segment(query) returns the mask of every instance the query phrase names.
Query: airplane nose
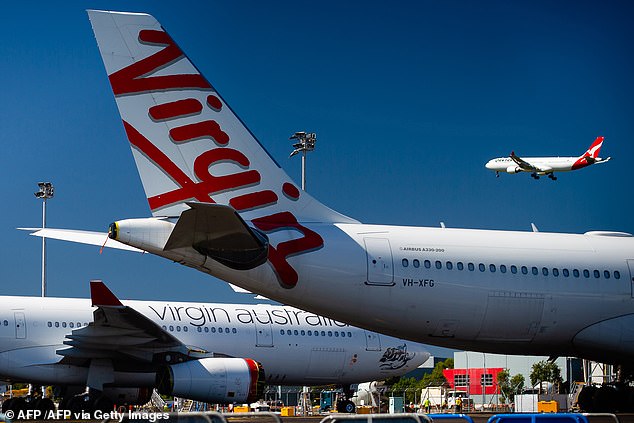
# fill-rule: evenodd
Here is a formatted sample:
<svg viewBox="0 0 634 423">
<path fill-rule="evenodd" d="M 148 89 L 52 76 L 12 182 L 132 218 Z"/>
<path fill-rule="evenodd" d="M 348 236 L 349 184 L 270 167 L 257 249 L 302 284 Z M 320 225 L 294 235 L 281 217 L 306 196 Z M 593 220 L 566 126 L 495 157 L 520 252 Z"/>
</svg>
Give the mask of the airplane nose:
<svg viewBox="0 0 634 423">
<path fill-rule="evenodd" d="M 485 164 L 485 167 L 490 170 L 493 170 L 493 161 L 491 160 L 489 161 Z"/>
</svg>

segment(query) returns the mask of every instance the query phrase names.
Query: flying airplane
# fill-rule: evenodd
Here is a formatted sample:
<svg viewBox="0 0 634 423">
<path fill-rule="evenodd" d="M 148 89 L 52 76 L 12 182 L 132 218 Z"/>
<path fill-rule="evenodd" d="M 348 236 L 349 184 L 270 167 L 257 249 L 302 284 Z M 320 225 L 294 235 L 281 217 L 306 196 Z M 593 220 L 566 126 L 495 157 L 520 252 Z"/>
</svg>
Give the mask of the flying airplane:
<svg viewBox="0 0 634 423">
<path fill-rule="evenodd" d="M 460 349 L 511 354 L 579 357 L 622 365 L 621 377 L 632 376 L 634 353 L 634 236 L 621 232 L 595 231 L 582 234 L 373 225 L 364 224 L 330 209 L 296 186 L 208 81 L 199 72 L 152 15 L 89 10 L 89 15 L 153 217 L 121 220 L 112 223 L 108 234 L 113 240 L 170 259 L 272 299 L 371 330 L 427 344 Z M 83 235 L 104 241 L 105 233 L 65 233 L 62 229 L 57 235 L 82 242 Z M 53 238 L 57 234 L 46 229 L 36 234 Z"/>
<path fill-rule="evenodd" d="M 611 157 L 603 159 L 598 156 L 604 140 L 604 136 L 598 136 L 585 153 L 577 157 L 541 157 L 521 158 L 512 151 L 509 157 L 502 157 L 492 159 L 486 163 L 485 167 L 496 172 L 496 178 L 502 172 L 513 174 L 521 172 L 531 172 L 531 176 L 535 179 L 539 179 L 540 175 L 546 175 L 553 180 L 557 179 L 553 172 L 563 172 L 577 170 L 595 164 L 604 163 L 610 160 Z"/>
<path fill-rule="evenodd" d="M 144 301 L 121 301 L 100 281 L 91 281 L 91 299 L 0 296 L 0 375 L 1 379 L 69 387 L 62 408 L 112 410 L 113 404 L 145 404 L 154 386 L 162 393 L 213 403 L 252 402 L 261 398 L 264 383 L 278 385 L 311 385 L 334 384 L 344 385 L 399 376 L 415 369 L 430 357 L 423 345 L 373 333 L 287 306 L 210 303 L 195 303 Z M 3 412 L 9 409 L 16 411 L 25 406 L 24 400 L 16 398 L 2 403 Z M 50 400 L 40 399 L 33 406 L 43 411 L 53 408 Z M 92 395 L 69 395 L 78 390 L 82 393 L 87 385 Z M 338 408 L 354 407 L 350 401 L 342 401 Z"/>
</svg>

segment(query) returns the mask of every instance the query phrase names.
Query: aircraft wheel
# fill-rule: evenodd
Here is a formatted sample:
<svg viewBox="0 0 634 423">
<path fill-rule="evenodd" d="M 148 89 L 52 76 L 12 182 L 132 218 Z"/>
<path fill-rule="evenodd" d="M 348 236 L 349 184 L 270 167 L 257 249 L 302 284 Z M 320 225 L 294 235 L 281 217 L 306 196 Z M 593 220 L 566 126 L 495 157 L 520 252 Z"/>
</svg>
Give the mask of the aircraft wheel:
<svg viewBox="0 0 634 423">
<path fill-rule="evenodd" d="M 611 386 L 601 386 L 596 392 L 594 396 L 594 404 L 595 412 L 614 412 L 618 406 L 617 401 L 617 391 Z"/>
<path fill-rule="evenodd" d="M 66 404 L 66 408 L 74 414 L 79 414 L 83 412 L 91 412 L 90 401 L 88 400 L 86 395 L 78 395 L 70 398 Z"/>
<path fill-rule="evenodd" d="M 45 415 L 52 411 L 53 413 L 55 410 L 55 405 L 51 399 L 49 398 L 42 398 L 35 400 L 32 404 L 32 408 L 40 411 Z"/>
<path fill-rule="evenodd" d="M 113 410 L 114 405 L 111 399 L 105 396 L 105 395 L 101 395 L 94 399 L 93 406 L 92 405 L 93 410 L 99 410 L 104 412 L 108 412 Z"/>
<path fill-rule="evenodd" d="M 594 386 L 585 386 L 581 391 L 578 396 L 577 403 L 579 407 L 582 411 L 589 412 L 595 412 L 593 398 L 595 394 L 598 389 Z"/>
<path fill-rule="evenodd" d="M 2 409 L 1 407 L 2 413 L 6 413 L 6 411 L 10 410 L 15 398 L 10 398 L 2 402 Z"/>
</svg>

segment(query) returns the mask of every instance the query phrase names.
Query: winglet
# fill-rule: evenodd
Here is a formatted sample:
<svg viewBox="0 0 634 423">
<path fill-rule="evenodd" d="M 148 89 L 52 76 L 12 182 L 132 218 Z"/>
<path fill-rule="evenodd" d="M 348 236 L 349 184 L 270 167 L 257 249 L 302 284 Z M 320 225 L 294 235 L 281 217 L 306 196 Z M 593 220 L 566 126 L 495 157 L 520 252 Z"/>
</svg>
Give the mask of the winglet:
<svg viewBox="0 0 634 423">
<path fill-rule="evenodd" d="M 101 280 L 91 280 L 90 285 L 92 305 L 95 306 L 124 306 L 119 300 L 109 289 Z"/>
</svg>

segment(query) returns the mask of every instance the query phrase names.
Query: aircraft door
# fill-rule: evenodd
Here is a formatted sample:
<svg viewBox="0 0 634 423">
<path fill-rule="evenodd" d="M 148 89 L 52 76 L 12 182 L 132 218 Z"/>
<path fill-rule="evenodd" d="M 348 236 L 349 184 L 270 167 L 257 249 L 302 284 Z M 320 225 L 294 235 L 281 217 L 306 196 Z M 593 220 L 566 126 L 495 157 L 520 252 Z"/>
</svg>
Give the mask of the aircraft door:
<svg viewBox="0 0 634 423">
<path fill-rule="evenodd" d="M 364 238 L 367 257 L 367 283 L 371 285 L 394 285 L 393 259 L 391 250 L 389 240 L 385 238 Z"/>
<path fill-rule="evenodd" d="M 16 339 L 25 339 L 26 337 L 26 321 L 24 312 L 14 312 L 15 326 Z"/>
<path fill-rule="evenodd" d="M 631 293 L 631 297 L 634 298 L 634 259 L 628 259 L 627 262 L 629 270 L 630 276 Z"/>
<path fill-rule="evenodd" d="M 366 350 L 369 351 L 380 351 L 381 349 L 380 336 L 376 333 L 370 332 L 364 330 L 365 335 L 366 339 Z"/>
<path fill-rule="evenodd" d="M 256 347 L 273 347 L 273 340 L 271 318 L 268 314 L 265 314 L 256 312 L 254 321 L 255 325 L 256 337 Z"/>
</svg>

